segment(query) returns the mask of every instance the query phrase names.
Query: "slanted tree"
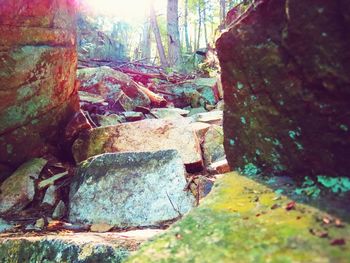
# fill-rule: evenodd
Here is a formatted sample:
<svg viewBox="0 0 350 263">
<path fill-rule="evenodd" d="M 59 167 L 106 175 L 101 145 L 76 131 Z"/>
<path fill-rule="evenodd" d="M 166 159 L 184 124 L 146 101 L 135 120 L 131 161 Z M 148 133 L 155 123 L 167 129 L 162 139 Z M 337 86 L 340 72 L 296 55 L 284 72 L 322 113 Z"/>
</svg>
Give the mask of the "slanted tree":
<svg viewBox="0 0 350 263">
<path fill-rule="evenodd" d="M 165 53 L 164 47 L 162 41 L 160 32 L 159 28 L 155 11 L 154 6 L 152 1 L 150 8 L 150 17 L 151 25 L 155 38 L 155 39 L 157 46 L 160 62 L 162 66 L 163 67 L 167 67 L 169 66 Z"/>
<path fill-rule="evenodd" d="M 171 66 L 175 66 L 180 64 L 181 62 L 181 51 L 180 36 L 179 32 L 178 11 L 178 0 L 168 0 L 167 11 L 167 23 L 168 45 L 168 57 L 169 65 Z"/>
</svg>

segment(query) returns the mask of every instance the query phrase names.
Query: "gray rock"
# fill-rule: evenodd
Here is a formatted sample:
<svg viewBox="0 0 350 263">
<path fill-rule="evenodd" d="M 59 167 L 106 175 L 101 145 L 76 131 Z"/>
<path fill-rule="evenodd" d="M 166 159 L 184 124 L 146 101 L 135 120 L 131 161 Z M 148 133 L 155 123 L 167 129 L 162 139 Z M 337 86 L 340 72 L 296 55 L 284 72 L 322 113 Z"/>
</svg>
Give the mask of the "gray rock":
<svg viewBox="0 0 350 263">
<path fill-rule="evenodd" d="M 151 110 L 151 113 L 158 117 L 158 118 L 165 119 L 180 119 L 184 117 L 182 116 L 187 116 L 189 113 L 189 111 L 178 108 L 155 108 Z"/>
<path fill-rule="evenodd" d="M 74 143 L 72 148 L 74 159 L 78 163 L 96 155 L 109 152 L 141 152 L 174 149 L 178 150 L 188 171 L 201 170 L 203 166 L 201 151 L 197 136 L 189 124 L 191 120 L 186 118 L 178 120 L 173 120 L 151 119 L 105 127 L 99 127 L 81 135 Z"/>
<path fill-rule="evenodd" d="M 32 201 L 35 193 L 35 185 L 34 180 L 37 179 L 41 171 L 46 164 L 47 160 L 40 158 L 36 158 L 27 162 L 22 165 L 8 178 L 1 184 L 0 189 L 0 214 L 5 213 L 17 211 L 21 210 Z"/>
<path fill-rule="evenodd" d="M 0 218 L 0 233 L 2 233 L 12 229 L 14 225 L 9 223 L 6 221 Z"/>
<path fill-rule="evenodd" d="M 225 159 L 225 153 L 223 143 L 224 139 L 223 128 L 220 126 L 216 125 L 212 125 L 208 130 L 205 135 L 203 144 L 202 145 L 203 154 L 205 165 L 207 166 L 214 162 Z"/>
<path fill-rule="evenodd" d="M 59 219 L 63 218 L 66 214 L 67 213 L 67 209 L 66 206 L 62 200 L 57 204 L 57 205 L 52 215 L 52 218 L 55 219 Z"/>
<path fill-rule="evenodd" d="M 189 193 L 184 191 L 186 184 L 184 166 L 180 156 L 175 149 L 155 152 L 142 152 L 112 153 L 96 156 L 82 162 L 72 182 L 70 192 L 69 217 L 70 222 L 87 223 L 104 223 L 124 227 L 157 225 L 161 222 L 177 218 L 190 210 L 194 204 L 194 197 Z"/>
<path fill-rule="evenodd" d="M 57 196 L 56 187 L 55 185 L 51 185 L 46 191 L 44 198 L 42 202 L 43 204 L 47 204 L 51 206 L 54 206 L 57 200 Z"/>
</svg>

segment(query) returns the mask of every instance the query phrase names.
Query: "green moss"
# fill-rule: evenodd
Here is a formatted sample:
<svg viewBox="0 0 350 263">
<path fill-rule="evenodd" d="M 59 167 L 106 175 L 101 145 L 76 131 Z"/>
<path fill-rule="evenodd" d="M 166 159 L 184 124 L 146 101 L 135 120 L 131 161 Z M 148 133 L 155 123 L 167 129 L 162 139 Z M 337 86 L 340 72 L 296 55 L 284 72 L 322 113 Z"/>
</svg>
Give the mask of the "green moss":
<svg viewBox="0 0 350 263">
<path fill-rule="evenodd" d="M 270 189 L 236 173 L 231 173 L 218 180 L 213 191 L 204 201 L 201 205 L 172 227 L 164 234 L 143 246 L 140 251 L 129 258 L 126 262 L 275 262 L 347 262 L 350 257 L 350 246 L 348 241 L 345 246 L 331 246 L 329 239 L 321 238 L 310 234 L 310 229 L 321 227 L 315 216 L 323 213 L 321 211 L 305 205 L 297 204 L 294 210 L 288 211 L 283 207 L 292 200 L 283 196 L 276 201 L 276 194 Z M 341 228 L 331 227 L 327 229 L 330 239 L 341 238 L 349 239 L 349 227 Z M 279 208 L 271 209 L 274 204 L 278 204 Z"/>
</svg>

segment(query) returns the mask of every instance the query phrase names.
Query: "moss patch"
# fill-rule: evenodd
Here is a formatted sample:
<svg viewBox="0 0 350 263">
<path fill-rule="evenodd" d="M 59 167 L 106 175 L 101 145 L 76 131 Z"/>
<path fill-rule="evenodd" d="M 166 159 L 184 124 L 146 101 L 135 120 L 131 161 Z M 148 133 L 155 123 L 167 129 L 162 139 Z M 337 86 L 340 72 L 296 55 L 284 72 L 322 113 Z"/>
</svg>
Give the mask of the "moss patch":
<svg viewBox="0 0 350 263">
<path fill-rule="evenodd" d="M 231 172 L 218 180 L 212 192 L 199 207 L 195 209 L 182 220 L 173 226 L 164 234 L 153 241 L 144 245 L 141 250 L 129 258 L 127 262 L 347 262 L 350 257 L 350 228 L 346 223 L 341 227 L 337 227 L 331 223 L 325 223 L 321 219 L 332 217 L 317 209 L 306 205 L 297 203 L 289 210 L 285 209 L 291 200 L 284 196 L 277 196 L 273 190 L 248 178 Z M 345 245 L 330 245 L 336 240 L 342 240 Z"/>
</svg>

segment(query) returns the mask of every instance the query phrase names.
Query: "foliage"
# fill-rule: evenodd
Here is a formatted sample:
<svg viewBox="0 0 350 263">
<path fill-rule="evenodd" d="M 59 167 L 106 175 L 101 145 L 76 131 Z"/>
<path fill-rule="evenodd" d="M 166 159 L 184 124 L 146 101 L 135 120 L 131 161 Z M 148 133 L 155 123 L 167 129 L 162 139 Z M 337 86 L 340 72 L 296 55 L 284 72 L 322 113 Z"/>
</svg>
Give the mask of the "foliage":
<svg viewBox="0 0 350 263">
<path fill-rule="evenodd" d="M 311 179 L 307 176 L 306 176 L 301 188 L 296 188 L 295 193 L 299 195 L 301 194 L 305 194 L 313 198 L 317 198 L 321 193 L 322 188 L 323 188 L 327 189 L 334 193 L 339 194 L 343 194 L 350 191 L 350 179 L 346 177 L 332 177 L 323 175 L 319 175 L 318 177 L 317 175 L 317 182 Z"/>
</svg>

